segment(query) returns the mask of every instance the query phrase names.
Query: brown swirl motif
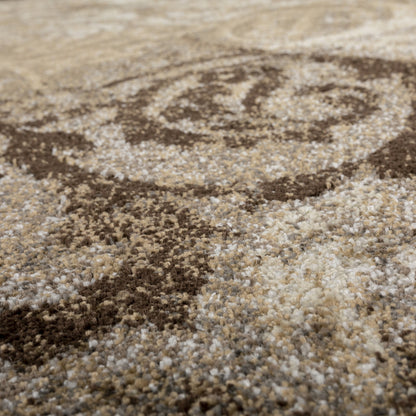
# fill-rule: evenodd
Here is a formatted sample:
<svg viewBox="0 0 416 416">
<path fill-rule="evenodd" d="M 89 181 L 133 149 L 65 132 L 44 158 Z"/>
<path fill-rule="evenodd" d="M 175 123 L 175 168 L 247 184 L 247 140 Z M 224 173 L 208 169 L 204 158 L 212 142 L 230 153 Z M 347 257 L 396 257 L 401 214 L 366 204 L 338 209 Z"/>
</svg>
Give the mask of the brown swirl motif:
<svg viewBox="0 0 416 416">
<path fill-rule="evenodd" d="M 66 222 L 55 236 L 62 247 L 78 248 L 98 244 L 123 248 L 117 259 L 121 264 L 115 277 L 107 275 L 87 286 L 79 288 L 76 298 L 53 304 L 44 303 L 34 310 L 28 305 L 15 308 L 3 307 L 0 316 L 2 323 L 0 328 L 1 358 L 13 361 L 19 369 L 32 364 L 38 365 L 73 346 L 82 346 L 92 335 L 106 332 L 117 323 L 134 326 L 150 321 L 160 329 L 174 325 L 193 328 L 188 316 L 189 306 L 205 281 L 204 276 L 211 271 L 208 249 L 214 239 L 224 240 L 228 237 L 226 232 L 211 225 L 196 213 L 181 206 L 183 196 L 211 196 L 238 191 L 212 186 L 186 186 L 175 188 L 91 173 L 54 155 L 53 149 L 76 149 L 82 152 L 91 151 L 95 146 L 82 135 L 60 132 L 42 133 L 33 131 L 30 125 L 12 125 L 2 122 L 0 132 L 10 140 L 4 157 L 39 180 L 49 178 L 59 180 L 61 193 L 65 190 L 70 202 L 66 210 Z M 312 141 L 328 143 L 334 140 L 332 127 L 356 123 L 369 117 L 379 110 L 377 92 L 363 85 L 364 81 L 391 77 L 398 73 L 407 88 L 414 89 L 416 85 L 416 64 L 374 59 L 330 56 L 269 55 L 258 52 L 239 53 L 232 57 L 195 64 L 197 69 L 184 70 L 182 75 L 155 81 L 126 102 L 118 102 L 116 122 L 122 126 L 126 141 L 135 144 L 145 141 L 154 140 L 163 144 L 190 147 L 199 142 L 222 143 L 231 148 L 253 148 L 260 140 L 285 141 Z M 416 173 L 416 102 L 408 118 L 407 129 L 363 160 L 342 162 L 336 167 L 260 183 L 256 192 L 238 189 L 247 199 L 243 209 L 254 211 L 260 203 L 272 200 L 300 199 L 318 196 L 353 174 L 360 164 L 367 163 L 375 167 L 380 176 L 404 177 Z M 330 64 L 338 71 L 355 75 L 354 82 L 341 76 L 338 83 L 324 79 L 318 85 L 307 85 L 307 80 L 291 80 L 291 69 L 306 62 L 319 69 L 319 65 Z M 310 103 L 298 118 L 292 117 L 290 105 L 306 103 Z M 318 117 L 311 109 L 310 105 L 318 106 Z M 164 105 L 153 106 L 161 98 Z"/>
<path fill-rule="evenodd" d="M 136 98 L 120 107 L 116 121 L 122 125 L 125 136 L 128 141 L 135 144 L 148 140 L 157 140 L 167 145 L 172 144 L 188 147 L 199 141 L 218 142 L 223 140 L 228 147 L 253 147 L 260 139 L 269 138 L 277 141 L 292 140 L 327 142 L 332 140 L 330 128 L 342 123 L 355 123 L 373 114 L 377 109 L 377 94 L 362 86 L 331 82 L 324 82 L 318 85 L 294 85 L 289 92 L 286 86 L 290 80 L 290 72 L 304 65 L 313 63 L 316 57 L 308 58 L 303 56 L 251 54 L 236 57 L 228 58 L 231 62 L 214 61 L 203 64 L 209 68 L 196 71 L 189 70 L 169 80 L 157 81 L 147 89 L 141 91 Z M 302 112 L 301 117 L 291 118 L 290 106 L 297 106 L 308 99 L 320 110 L 323 117 L 307 114 L 312 110 L 311 104 Z M 152 107 L 159 97 L 162 102 L 155 111 Z"/>
</svg>

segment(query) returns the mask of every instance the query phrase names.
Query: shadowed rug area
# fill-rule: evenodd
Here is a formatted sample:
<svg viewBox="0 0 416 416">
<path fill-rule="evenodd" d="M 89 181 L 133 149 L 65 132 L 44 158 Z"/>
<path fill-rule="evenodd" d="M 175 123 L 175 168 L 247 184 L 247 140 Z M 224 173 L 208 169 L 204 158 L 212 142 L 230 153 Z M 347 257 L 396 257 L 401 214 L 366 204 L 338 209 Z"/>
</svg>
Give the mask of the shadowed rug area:
<svg viewBox="0 0 416 416">
<path fill-rule="evenodd" d="M 0 1 L 0 415 L 333 415 L 396 416 L 416 414 L 416 1 L 215 0 L 179 1 L 79 0 L 53 1 Z"/>
</svg>

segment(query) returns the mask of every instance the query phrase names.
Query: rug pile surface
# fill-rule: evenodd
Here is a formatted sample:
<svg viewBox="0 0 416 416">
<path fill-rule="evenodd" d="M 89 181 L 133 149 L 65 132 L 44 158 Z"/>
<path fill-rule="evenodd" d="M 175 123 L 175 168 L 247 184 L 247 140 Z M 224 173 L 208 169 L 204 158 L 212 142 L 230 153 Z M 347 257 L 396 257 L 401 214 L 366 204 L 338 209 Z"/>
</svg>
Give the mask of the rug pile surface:
<svg viewBox="0 0 416 416">
<path fill-rule="evenodd" d="M 393 416 L 416 414 L 416 180 L 416 1 L 217 1 L 25 1 L 0 1 L 0 415 L 344 415 Z"/>
</svg>

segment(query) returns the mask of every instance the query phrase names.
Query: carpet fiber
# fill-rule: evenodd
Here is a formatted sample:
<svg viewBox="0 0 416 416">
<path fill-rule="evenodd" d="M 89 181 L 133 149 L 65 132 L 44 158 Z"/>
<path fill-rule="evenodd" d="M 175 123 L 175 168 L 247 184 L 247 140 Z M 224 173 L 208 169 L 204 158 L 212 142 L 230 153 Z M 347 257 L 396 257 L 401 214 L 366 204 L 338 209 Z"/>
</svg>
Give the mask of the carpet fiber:
<svg viewBox="0 0 416 416">
<path fill-rule="evenodd" d="M 0 1 L 0 415 L 343 415 L 416 415 L 416 175 L 416 1 L 178 1 L 22 1 Z"/>
</svg>

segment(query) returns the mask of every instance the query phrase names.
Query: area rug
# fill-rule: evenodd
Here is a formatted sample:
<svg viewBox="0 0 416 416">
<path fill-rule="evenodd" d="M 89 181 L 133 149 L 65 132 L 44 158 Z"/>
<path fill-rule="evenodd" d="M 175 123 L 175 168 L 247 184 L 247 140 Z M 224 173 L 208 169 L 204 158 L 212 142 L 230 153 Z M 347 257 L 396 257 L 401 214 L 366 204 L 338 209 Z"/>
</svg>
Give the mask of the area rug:
<svg viewBox="0 0 416 416">
<path fill-rule="evenodd" d="M 416 415 L 416 204 L 416 3 L 412 1 L 178 1 L 25 1 L 0 1 L 0 415 L 345 415 Z"/>
</svg>

